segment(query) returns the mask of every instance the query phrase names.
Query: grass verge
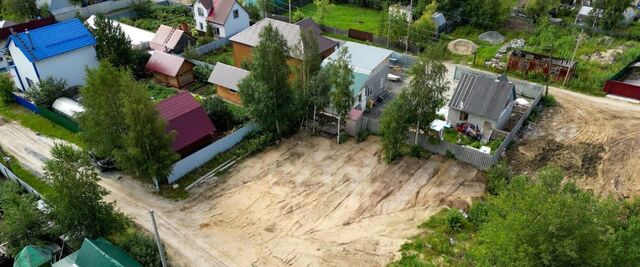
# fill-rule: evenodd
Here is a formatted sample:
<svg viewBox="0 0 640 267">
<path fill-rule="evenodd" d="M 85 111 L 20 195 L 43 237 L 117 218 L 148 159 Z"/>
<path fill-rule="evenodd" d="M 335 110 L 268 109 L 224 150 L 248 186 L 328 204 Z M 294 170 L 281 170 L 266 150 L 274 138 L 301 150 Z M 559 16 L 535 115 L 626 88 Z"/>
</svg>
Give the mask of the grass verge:
<svg viewBox="0 0 640 267">
<path fill-rule="evenodd" d="M 85 147 L 78 134 L 73 133 L 58 125 L 32 112 L 17 104 L 4 104 L 0 103 L 0 116 L 1 116 L 9 120 L 16 121 L 23 126 L 43 135 L 50 137 L 64 140 L 75 144 L 81 147 Z"/>
<path fill-rule="evenodd" d="M 318 24 L 322 23 L 328 26 L 340 29 L 348 30 L 350 28 L 373 33 L 377 33 L 381 26 L 381 22 L 383 18 L 383 11 L 367 8 L 360 7 L 348 4 L 333 4 L 328 7 L 323 23 L 320 21 L 317 13 L 317 7 L 313 2 L 298 9 L 300 11 L 307 17 L 312 17 Z"/>
<path fill-rule="evenodd" d="M 41 194 L 46 198 L 53 194 L 53 190 L 51 186 L 28 170 L 22 166 L 18 160 L 14 157 L 5 152 L 0 146 L 0 155 L 3 165 L 9 167 L 11 171 L 23 181 L 28 184 Z M 10 157 L 10 163 L 4 162 L 4 157 Z"/>
</svg>

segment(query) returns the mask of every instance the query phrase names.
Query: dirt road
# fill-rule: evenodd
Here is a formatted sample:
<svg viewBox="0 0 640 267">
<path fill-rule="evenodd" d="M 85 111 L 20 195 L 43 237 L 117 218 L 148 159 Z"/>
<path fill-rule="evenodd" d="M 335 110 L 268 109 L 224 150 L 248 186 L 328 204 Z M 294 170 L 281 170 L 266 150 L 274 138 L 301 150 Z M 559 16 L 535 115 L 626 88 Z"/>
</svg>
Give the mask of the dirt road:
<svg viewBox="0 0 640 267">
<path fill-rule="evenodd" d="M 176 266 L 233 266 L 232 262 L 215 253 L 217 246 L 211 246 L 204 244 L 198 239 L 183 231 L 166 217 L 164 212 L 173 210 L 175 203 L 151 194 L 153 188 L 131 179 L 116 179 L 119 173 L 111 173 L 107 175 L 102 175 L 101 185 L 110 191 L 110 195 L 106 196 L 106 201 L 116 201 L 117 208 L 128 216 L 137 224 L 152 233 L 153 229 L 149 214 L 149 209 L 154 209 L 156 213 L 156 219 L 161 237 L 167 248 L 167 252 L 174 261 Z M 66 143 L 65 141 L 52 139 L 48 137 L 35 134 L 34 132 L 14 122 L 7 123 L 0 119 L 0 145 L 9 153 L 18 159 L 23 166 L 38 175 L 42 175 L 44 163 L 51 158 L 50 150 L 56 142 Z"/>
<path fill-rule="evenodd" d="M 640 194 L 640 156 L 640 105 L 608 98 L 594 97 L 555 88 L 551 88 L 550 93 L 555 96 L 559 105 L 545 111 L 542 118 L 537 122 L 530 133 L 525 136 L 521 145 L 510 153 L 512 162 L 526 171 L 532 171 L 525 166 L 535 166 L 536 160 L 540 160 L 565 167 L 571 179 L 577 183 L 580 187 L 591 190 L 600 195 L 631 198 Z M 562 145 L 558 151 L 548 148 L 556 145 L 556 142 Z"/>
</svg>

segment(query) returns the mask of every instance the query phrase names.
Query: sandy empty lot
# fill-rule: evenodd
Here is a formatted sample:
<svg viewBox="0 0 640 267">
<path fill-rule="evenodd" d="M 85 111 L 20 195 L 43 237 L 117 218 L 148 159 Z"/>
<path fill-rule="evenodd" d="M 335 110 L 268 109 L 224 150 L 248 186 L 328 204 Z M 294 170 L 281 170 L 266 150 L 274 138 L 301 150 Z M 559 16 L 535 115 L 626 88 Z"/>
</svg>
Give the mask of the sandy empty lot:
<svg viewBox="0 0 640 267">
<path fill-rule="evenodd" d="M 358 144 L 354 142 L 338 145 L 326 138 L 299 135 L 251 158 L 234 167 L 222 180 L 203 185 L 196 189 L 195 196 L 178 205 L 177 224 L 187 226 L 198 238 L 215 241 L 222 254 L 239 266 L 279 266 L 283 265 L 306 266 L 382 266 L 391 261 L 405 239 L 418 233 L 417 225 L 447 204 L 462 203 L 482 195 L 484 191 L 484 176 L 471 166 L 437 156 L 429 160 L 405 158 L 388 166 L 379 159 L 380 149 L 377 138 L 371 137 L 368 141 Z"/>
</svg>

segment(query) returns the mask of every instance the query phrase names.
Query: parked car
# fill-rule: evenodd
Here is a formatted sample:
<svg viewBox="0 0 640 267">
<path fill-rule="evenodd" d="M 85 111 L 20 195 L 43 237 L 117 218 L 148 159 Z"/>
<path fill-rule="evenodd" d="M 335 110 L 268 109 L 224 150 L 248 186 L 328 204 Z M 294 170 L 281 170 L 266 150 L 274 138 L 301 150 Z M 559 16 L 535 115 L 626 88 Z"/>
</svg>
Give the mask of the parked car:
<svg viewBox="0 0 640 267">
<path fill-rule="evenodd" d="M 101 172 L 104 172 L 116 169 L 115 160 L 108 158 L 103 158 L 99 157 L 92 152 L 89 152 L 89 156 L 93 165 Z"/>
</svg>

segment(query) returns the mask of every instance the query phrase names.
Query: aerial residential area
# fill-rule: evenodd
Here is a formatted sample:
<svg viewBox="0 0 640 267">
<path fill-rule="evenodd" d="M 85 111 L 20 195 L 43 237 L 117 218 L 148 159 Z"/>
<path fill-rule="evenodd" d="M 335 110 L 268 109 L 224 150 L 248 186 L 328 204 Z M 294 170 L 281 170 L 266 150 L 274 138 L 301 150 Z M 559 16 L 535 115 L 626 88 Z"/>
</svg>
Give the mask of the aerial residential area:
<svg viewBox="0 0 640 267">
<path fill-rule="evenodd" d="M 640 70 L 640 0 L 411 0 L 393 1 L 347 0 L 0 0 L 0 266 L 102 266 L 640 266 Z"/>
</svg>

